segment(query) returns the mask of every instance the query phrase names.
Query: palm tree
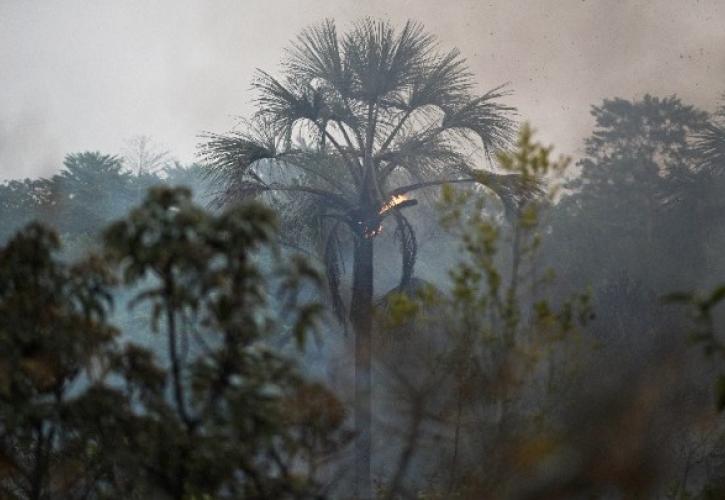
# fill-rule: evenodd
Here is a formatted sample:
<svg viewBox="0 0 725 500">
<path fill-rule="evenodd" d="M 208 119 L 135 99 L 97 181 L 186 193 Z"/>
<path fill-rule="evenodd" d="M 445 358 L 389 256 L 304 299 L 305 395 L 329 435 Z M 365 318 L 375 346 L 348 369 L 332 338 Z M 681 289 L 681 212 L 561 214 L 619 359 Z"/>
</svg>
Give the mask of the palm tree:
<svg viewBox="0 0 725 500">
<path fill-rule="evenodd" d="M 710 121 L 705 126 L 703 130 L 695 136 L 695 148 L 701 159 L 701 167 L 713 173 L 722 173 L 725 169 L 725 95 L 723 95 L 723 102 Z"/>
<path fill-rule="evenodd" d="M 217 187 L 217 200 L 222 204 L 251 197 L 264 197 L 278 206 L 288 224 L 288 235 L 315 245 L 324 259 L 333 310 L 343 322 L 349 318 L 355 337 L 355 423 L 357 432 L 355 477 L 358 497 L 370 497 L 370 454 L 371 340 L 373 297 L 374 243 L 387 219 L 394 225 L 402 253 L 402 286 L 411 278 L 416 254 L 415 232 L 402 210 L 418 203 L 409 196 L 420 190 L 448 183 L 477 184 L 492 189 L 508 207 L 537 190 L 515 174 L 497 174 L 483 168 L 494 151 L 506 145 L 513 131 L 513 109 L 498 102 L 507 92 L 501 87 L 476 95 L 473 77 L 458 50 L 442 52 L 435 37 L 425 32 L 421 25 L 409 21 L 398 31 L 385 21 L 365 19 L 354 24 L 349 32 L 340 35 L 331 19 L 302 32 L 287 53 L 281 79 L 261 70 L 252 85 L 258 92 L 257 113 L 238 130 L 225 134 L 208 134 L 200 152 Z M 340 292 L 340 278 L 343 268 L 342 252 L 346 243 L 352 245 L 352 287 L 348 308 Z"/>
</svg>

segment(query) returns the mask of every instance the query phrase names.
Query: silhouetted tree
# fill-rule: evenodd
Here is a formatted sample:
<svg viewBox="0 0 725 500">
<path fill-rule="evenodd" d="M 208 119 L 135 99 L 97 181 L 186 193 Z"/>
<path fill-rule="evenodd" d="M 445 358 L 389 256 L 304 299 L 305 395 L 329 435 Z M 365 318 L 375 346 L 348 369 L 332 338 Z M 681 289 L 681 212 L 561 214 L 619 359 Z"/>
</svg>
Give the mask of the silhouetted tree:
<svg viewBox="0 0 725 500">
<path fill-rule="evenodd" d="M 596 124 L 592 134 L 585 142 L 585 157 L 579 164 L 582 173 L 567 185 L 569 191 L 554 210 L 553 232 L 547 240 L 558 261 L 563 254 L 569 265 L 561 271 L 577 288 L 591 284 L 595 287 L 608 287 L 617 279 L 644 281 L 645 287 L 653 290 L 677 287 L 677 275 L 661 272 L 675 260 L 682 260 L 692 248 L 683 247 L 694 239 L 682 232 L 695 228 L 690 224 L 672 223 L 687 203 L 684 199 L 693 200 L 698 196 L 681 181 L 693 174 L 696 163 L 692 142 L 692 135 L 702 130 L 707 118 L 706 113 L 683 103 L 676 97 L 661 98 L 646 96 L 640 100 L 610 99 L 592 109 Z"/>
<path fill-rule="evenodd" d="M 529 194 L 516 175 L 499 175 L 482 168 L 488 154 L 506 144 L 512 129 L 512 109 L 497 102 L 505 93 L 500 87 L 477 96 L 473 78 L 458 50 L 442 53 L 435 38 L 411 21 L 398 31 L 386 22 L 366 19 L 356 23 L 350 31 L 340 36 L 332 20 L 303 31 L 288 53 L 281 80 L 261 71 L 253 85 L 259 92 L 257 113 L 241 130 L 224 135 L 211 135 L 202 150 L 218 188 L 219 203 L 265 195 L 288 220 L 288 237 L 297 236 L 323 253 L 334 310 L 343 321 L 348 312 L 355 336 L 355 362 L 356 480 L 360 497 L 370 498 L 370 452 L 371 337 L 374 270 L 374 241 L 389 218 L 401 243 L 403 284 L 411 278 L 417 249 L 413 228 L 401 210 L 416 203 L 408 197 L 418 190 L 447 183 L 479 184 L 494 190 L 509 206 Z M 352 291 L 348 307 L 340 295 L 341 253 L 346 241 L 353 246 Z"/>
<path fill-rule="evenodd" d="M 150 174 L 158 173 L 162 171 L 167 167 L 173 164 L 170 152 L 164 149 L 153 140 L 150 136 L 144 135 L 138 135 L 127 140 L 123 153 L 123 162 L 126 168 L 136 175 L 140 176 L 145 173 Z"/>
<path fill-rule="evenodd" d="M 124 170 L 120 158 L 95 152 L 83 152 L 65 156 L 63 169 L 51 179 L 57 210 L 53 215 L 52 221 L 61 232 L 97 234 L 106 224 L 126 211 L 134 201 L 133 192 L 131 188 L 131 174 Z"/>
<path fill-rule="evenodd" d="M 188 189 L 153 189 L 145 203 L 106 231 L 107 257 L 116 263 L 123 282 L 134 288 L 135 304 L 148 303 L 150 329 L 164 334 L 169 347 L 164 359 L 135 343 L 119 346 L 120 332 L 106 321 L 115 281 L 106 259 L 91 256 L 73 265 L 59 259 L 60 241 L 54 232 L 38 224 L 29 225 L 0 249 L 0 497 L 13 499 L 134 498 L 320 498 L 326 486 L 319 482 L 324 457 L 338 448 L 344 411 L 335 397 L 320 384 L 304 380 L 292 362 L 267 346 L 270 335 L 289 329 L 301 346 L 318 312 L 319 306 L 298 301 L 300 286 L 319 278 L 301 259 L 293 259 L 272 273 L 263 273 L 258 266 L 261 253 L 269 250 L 276 226 L 272 212 L 255 204 L 237 207 L 213 216 L 193 204 Z M 270 297 L 280 297 L 273 310 Z"/>
<path fill-rule="evenodd" d="M 72 266 L 58 260 L 59 240 L 54 232 L 40 225 L 32 224 L 23 229 L 0 250 L 0 459 L 2 466 L 0 477 L 0 496 L 7 498 L 47 499 L 52 498 L 72 498 L 93 484 L 92 474 L 86 472 L 95 458 L 94 441 L 83 439 L 81 429 L 87 428 L 84 388 L 101 377 L 118 331 L 105 322 L 110 296 L 111 275 L 97 258 Z"/>
<path fill-rule="evenodd" d="M 129 347 L 116 364 L 124 379 L 124 390 L 131 403 L 134 431 L 126 435 L 137 469 L 154 489 L 177 499 L 208 495 L 235 498 L 312 498 L 321 491 L 315 481 L 315 463 L 321 453 L 334 449 L 334 435 L 345 415 L 336 399 L 320 385 L 305 382 L 296 372 L 292 363 L 264 346 L 265 337 L 277 329 L 280 314 L 289 313 L 293 322 L 292 330 L 301 345 L 318 309 L 315 304 L 299 304 L 294 300 L 300 284 L 317 276 L 299 259 L 279 272 L 283 311 L 264 312 L 273 290 L 260 270 L 255 256 L 274 239 L 275 225 L 274 213 L 255 204 L 235 207 L 213 216 L 191 203 L 190 190 L 154 188 L 142 205 L 107 230 L 105 238 L 112 256 L 118 261 L 125 284 L 141 287 L 133 303 L 149 303 L 153 330 L 166 336 L 169 372 L 135 347 Z"/>
</svg>

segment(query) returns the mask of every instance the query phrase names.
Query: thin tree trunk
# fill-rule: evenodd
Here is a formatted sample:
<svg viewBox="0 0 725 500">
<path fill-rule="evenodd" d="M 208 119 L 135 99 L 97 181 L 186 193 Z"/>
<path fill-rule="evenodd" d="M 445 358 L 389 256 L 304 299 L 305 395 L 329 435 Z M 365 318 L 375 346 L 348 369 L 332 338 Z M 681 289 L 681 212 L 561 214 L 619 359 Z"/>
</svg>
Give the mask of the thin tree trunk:
<svg viewBox="0 0 725 500">
<path fill-rule="evenodd" d="M 171 362 L 173 393 L 180 419 L 185 425 L 188 438 L 194 431 L 194 423 L 187 412 L 186 408 L 181 364 L 177 347 L 177 329 L 175 312 L 172 304 L 174 292 L 173 277 L 172 279 L 170 266 L 166 271 L 165 286 L 165 293 L 167 301 L 166 308 L 166 317 L 169 355 Z M 185 497 L 188 458 L 188 449 L 185 445 L 179 457 L 175 478 L 172 485 L 174 498 L 180 500 Z"/>
<path fill-rule="evenodd" d="M 170 278 L 165 278 L 165 292 L 167 301 L 166 308 L 167 335 L 169 355 L 171 362 L 174 397 L 178 412 L 181 420 L 190 428 L 190 420 L 186 411 L 183 390 L 181 367 L 176 345 L 177 335 L 176 320 L 173 308 L 170 302 L 173 295 L 173 286 Z"/>
<path fill-rule="evenodd" d="M 459 445 L 460 439 L 461 419 L 463 400 L 462 390 L 459 388 L 457 396 L 457 402 L 455 426 L 454 439 L 454 446 L 452 456 L 449 480 L 448 495 L 452 493 L 456 485 L 456 481 L 458 461 Z"/>
<path fill-rule="evenodd" d="M 35 426 L 35 432 L 37 439 L 35 445 L 33 461 L 33 468 L 31 476 L 32 480 L 31 488 L 29 498 L 32 500 L 40 500 L 42 497 L 44 481 L 45 481 L 45 468 L 46 464 L 44 459 L 45 453 L 44 444 L 45 436 L 44 438 L 43 424 L 40 423 Z"/>
<path fill-rule="evenodd" d="M 373 273 L 373 238 L 358 237 L 355 246 L 352 297 L 350 317 L 355 337 L 355 422 L 356 432 L 354 478 L 356 499 L 367 500 L 372 498 L 371 476 L 371 372 Z"/>
</svg>

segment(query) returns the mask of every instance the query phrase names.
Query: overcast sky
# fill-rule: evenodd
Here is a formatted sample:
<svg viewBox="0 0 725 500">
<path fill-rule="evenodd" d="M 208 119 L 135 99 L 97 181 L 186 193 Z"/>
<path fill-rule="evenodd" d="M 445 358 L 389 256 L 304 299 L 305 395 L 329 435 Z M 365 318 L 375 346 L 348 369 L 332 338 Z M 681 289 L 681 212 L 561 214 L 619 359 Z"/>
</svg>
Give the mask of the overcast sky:
<svg viewBox="0 0 725 500">
<path fill-rule="evenodd" d="M 60 168 L 64 154 L 90 149 L 117 154 L 131 135 L 146 134 L 163 144 L 181 161 L 193 161 L 197 135 L 203 131 L 227 131 L 234 123 L 234 115 L 248 115 L 252 109 L 249 84 L 256 67 L 276 71 L 285 48 L 303 27 L 332 16 L 342 29 L 361 16 L 385 17 L 399 25 L 409 18 L 420 21 L 448 47 L 457 46 L 467 58 L 483 90 L 509 81 L 515 94 L 507 100 L 540 131 L 540 138 L 555 144 L 560 152 L 576 155 L 592 125 L 589 107 L 607 97 L 637 98 L 648 92 L 659 96 L 677 94 L 687 102 L 712 110 L 725 90 L 725 0 L 495 0 L 239 0 L 235 1 L 203 0 L 66 0 L 60 1 L 0 0 L 0 178 L 48 175 Z"/>
</svg>

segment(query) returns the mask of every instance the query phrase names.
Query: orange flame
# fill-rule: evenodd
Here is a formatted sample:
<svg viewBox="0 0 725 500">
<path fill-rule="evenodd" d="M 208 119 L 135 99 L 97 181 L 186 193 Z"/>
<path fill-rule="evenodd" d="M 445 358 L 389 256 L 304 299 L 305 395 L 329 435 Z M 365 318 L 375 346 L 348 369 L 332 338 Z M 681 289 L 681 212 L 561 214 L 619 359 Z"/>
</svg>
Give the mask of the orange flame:
<svg viewBox="0 0 725 500">
<path fill-rule="evenodd" d="M 379 214 L 381 215 L 385 213 L 396 206 L 410 199 L 409 197 L 403 194 L 395 195 L 390 198 L 380 209 Z"/>
</svg>

